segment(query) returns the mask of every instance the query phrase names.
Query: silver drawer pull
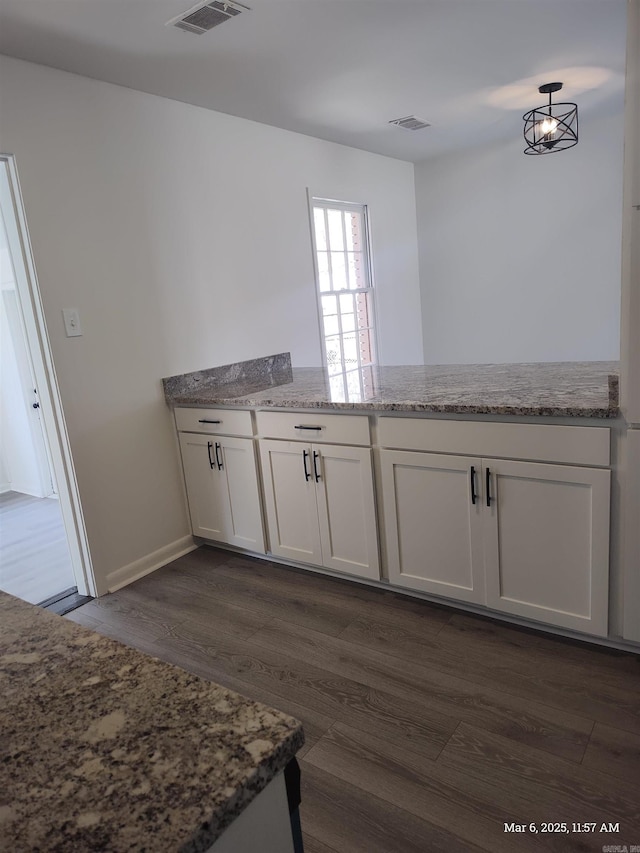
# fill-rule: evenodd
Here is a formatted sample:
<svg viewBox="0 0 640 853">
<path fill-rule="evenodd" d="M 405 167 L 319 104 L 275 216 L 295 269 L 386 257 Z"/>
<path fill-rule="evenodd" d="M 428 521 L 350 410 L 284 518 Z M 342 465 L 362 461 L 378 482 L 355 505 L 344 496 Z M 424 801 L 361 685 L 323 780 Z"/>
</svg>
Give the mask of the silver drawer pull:
<svg viewBox="0 0 640 853">
<path fill-rule="evenodd" d="M 305 430 L 311 430 L 320 431 L 322 428 L 322 426 L 300 425 L 296 425 L 295 424 L 294 429 Z"/>
<path fill-rule="evenodd" d="M 221 424 L 221 421 L 219 420 L 199 419 L 198 423 L 213 424 Z"/>
</svg>

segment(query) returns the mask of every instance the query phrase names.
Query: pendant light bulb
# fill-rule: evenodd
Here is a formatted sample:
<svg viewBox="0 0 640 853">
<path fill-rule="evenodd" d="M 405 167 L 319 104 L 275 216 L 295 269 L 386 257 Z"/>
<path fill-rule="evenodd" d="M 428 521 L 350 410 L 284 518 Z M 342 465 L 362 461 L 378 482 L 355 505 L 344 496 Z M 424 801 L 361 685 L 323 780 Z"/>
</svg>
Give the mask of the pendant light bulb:
<svg viewBox="0 0 640 853">
<path fill-rule="evenodd" d="M 542 135 L 549 135 L 553 133 L 556 129 L 558 125 L 558 121 L 553 118 L 549 117 L 542 120 L 539 124 L 539 130 Z"/>
</svg>

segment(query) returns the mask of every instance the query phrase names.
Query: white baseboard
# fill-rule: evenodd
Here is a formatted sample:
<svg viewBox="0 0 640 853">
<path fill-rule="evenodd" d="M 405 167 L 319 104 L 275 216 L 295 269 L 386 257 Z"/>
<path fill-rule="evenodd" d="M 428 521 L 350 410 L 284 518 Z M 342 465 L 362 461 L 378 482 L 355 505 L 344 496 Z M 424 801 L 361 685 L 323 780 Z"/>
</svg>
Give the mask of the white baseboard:
<svg viewBox="0 0 640 853">
<path fill-rule="evenodd" d="M 135 561 L 112 572 L 106 578 L 108 592 L 113 592 L 151 573 L 161 567 L 196 549 L 198 545 L 194 542 L 192 535 L 187 535 Z"/>
<path fill-rule="evenodd" d="M 42 488 L 38 486 L 34 486 L 33 484 L 28 482 L 12 481 L 10 485 L 10 490 L 21 494 L 37 498 L 41 498 L 45 497 Z"/>
</svg>

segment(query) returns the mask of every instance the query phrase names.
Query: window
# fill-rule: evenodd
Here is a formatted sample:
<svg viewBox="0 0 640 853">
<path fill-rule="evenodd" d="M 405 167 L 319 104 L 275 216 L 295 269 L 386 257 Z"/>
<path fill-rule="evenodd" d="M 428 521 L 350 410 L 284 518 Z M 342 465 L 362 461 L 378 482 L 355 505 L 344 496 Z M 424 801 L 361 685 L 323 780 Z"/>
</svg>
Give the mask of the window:
<svg viewBox="0 0 640 853">
<path fill-rule="evenodd" d="M 365 205 L 311 198 L 318 304 L 324 357 L 329 376 L 331 395 L 334 402 L 356 402 L 370 397 L 373 392 L 373 366 L 375 362 L 375 327 L 368 241 L 367 210 Z"/>
</svg>

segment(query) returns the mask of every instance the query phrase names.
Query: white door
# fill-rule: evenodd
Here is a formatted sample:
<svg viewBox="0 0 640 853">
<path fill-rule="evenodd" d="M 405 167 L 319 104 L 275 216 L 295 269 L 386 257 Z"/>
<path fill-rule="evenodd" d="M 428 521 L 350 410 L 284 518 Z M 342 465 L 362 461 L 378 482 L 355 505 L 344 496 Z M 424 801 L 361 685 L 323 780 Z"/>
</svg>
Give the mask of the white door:
<svg viewBox="0 0 640 853">
<path fill-rule="evenodd" d="M 2 385 L 0 389 L 1 421 L 5 461 L 10 472 L 11 490 L 37 497 L 46 497 L 54 493 L 50 463 L 40 416 L 40 402 L 36 390 L 35 377 L 22 318 L 11 260 L 7 253 L 0 251 L 0 350 L 2 361 Z"/>
<path fill-rule="evenodd" d="M 490 506 L 484 506 L 483 529 L 487 586 L 487 605 L 492 608 L 543 622 L 602 636 L 607 635 L 610 471 L 526 462 L 483 459 L 483 480 L 489 469 Z"/>
<path fill-rule="evenodd" d="M 230 508 L 226 480 L 226 473 L 218 468 L 216 461 L 216 449 L 215 444 L 219 437 L 187 433 L 180 433 L 179 437 L 193 534 L 205 538 L 224 542 L 226 531 L 229 527 Z M 220 459 L 220 449 L 218 455 Z"/>
<path fill-rule="evenodd" d="M 350 446 L 315 445 L 311 447 L 312 457 L 312 470 L 316 483 L 323 566 L 368 578 L 380 579 L 371 454 L 370 449 Z"/>
<path fill-rule="evenodd" d="M 217 472 L 223 473 L 228 495 L 228 512 L 226 516 L 228 527 L 225 532 L 225 541 L 238 547 L 261 553 L 265 552 L 264 539 L 254 444 L 253 439 L 211 436 L 214 446 L 214 462 L 222 467 Z"/>
<path fill-rule="evenodd" d="M 317 509 L 315 480 L 312 471 L 312 457 L 310 445 L 297 442 L 263 439 L 260 444 L 265 503 L 267 515 L 270 549 L 274 555 L 301 562 L 322 566 L 322 558 Z"/>
<path fill-rule="evenodd" d="M 480 461 L 467 457 L 400 451 L 381 450 L 380 455 L 383 492 L 382 496 L 390 581 L 395 584 L 464 601 L 485 603 L 482 550 Z"/>
</svg>

